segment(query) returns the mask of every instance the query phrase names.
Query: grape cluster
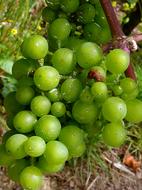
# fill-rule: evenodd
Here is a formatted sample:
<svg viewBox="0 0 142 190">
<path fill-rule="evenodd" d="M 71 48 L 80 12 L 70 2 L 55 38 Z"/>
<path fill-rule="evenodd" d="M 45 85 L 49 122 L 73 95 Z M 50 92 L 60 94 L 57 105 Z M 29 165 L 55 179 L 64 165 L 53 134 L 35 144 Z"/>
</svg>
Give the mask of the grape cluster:
<svg viewBox="0 0 142 190">
<path fill-rule="evenodd" d="M 130 78 L 126 77 L 124 73 L 128 67 L 130 59 L 129 53 L 121 49 L 116 49 L 112 50 L 106 55 L 103 54 L 100 44 L 108 41 L 111 37 L 107 22 L 100 4 L 98 0 L 92 0 L 88 1 L 82 0 L 47 0 L 47 6 L 43 11 L 43 18 L 48 24 L 48 40 L 39 35 L 33 35 L 25 39 L 21 46 L 21 50 L 23 57 L 15 62 L 12 69 L 12 73 L 17 81 L 17 90 L 8 94 L 4 101 L 4 104 L 8 115 L 7 120 L 7 124 L 10 130 L 3 136 L 2 144 L 0 146 L 0 165 L 7 167 L 9 177 L 13 180 L 20 183 L 24 189 L 38 190 L 42 185 L 44 174 L 51 174 L 62 170 L 66 162 L 72 158 L 81 157 L 84 153 L 86 149 L 85 139 L 96 138 L 96 133 L 108 145 L 112 147 L 118 147 L 122 145 L 126 138 L 126 131 L 125 122 L 138 123 L 142 121 L 142 102 L 137 99 L 138 93 L 138 87 L 136 82 Z"/>
</svg>

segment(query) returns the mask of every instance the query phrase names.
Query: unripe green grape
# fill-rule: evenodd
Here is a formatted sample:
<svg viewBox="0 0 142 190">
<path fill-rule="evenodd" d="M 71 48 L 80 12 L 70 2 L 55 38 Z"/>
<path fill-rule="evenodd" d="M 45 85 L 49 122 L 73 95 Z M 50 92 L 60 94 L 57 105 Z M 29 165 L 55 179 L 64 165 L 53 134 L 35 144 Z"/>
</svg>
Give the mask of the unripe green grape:
<svg viewBox="0 0 142 190">
<path fill-rule="evenodd" d="M 33 35 L 29 37 L 24 40 L 21 47 L 21 50 L 24 57 L 34 59 L 39 59 L 43 58 L 47 55 L 48 51 L 48 43 L 46 39 L 42 36 L 38 35 Z"/>
<path fill-rule="evenodd" d="M 28 137 L 22 134 L 14 134 L 16 135 L 12 135 L 6 142 L 6 145 L 5 145 L 7 153 L 10 155 L 15 159 L 21 159 L 27 156 L 27 155 L 24 149 L 24 144 L 28 139 Z"/>
<path fill-rule="evenodd" d="M 67 38 L 69 35 L 71 31 L 71 26 L 67 19 L 62 18 L 58 18 L 52 22 L 49 29 L 49 33 L 51 36 L 52 37 L 58 40 L 59 41 L 61 41 Z"/>
<path fill-rule="evenodd" d="M 121 86 L 119 85 L 114 85 L 112 88 L 112 90 L 115 96 L 118 96 L 122 94 L 123 92 L 123 90 Z"/>
<path fill-rule="evenodd" d="M 8 139 L 9 138 L 17 132 L 13 130 L 9 130 L 3 135 L 2 140 L 2 144 L 5 145 L 5 144 Z"/>
<path fill-rule="evenodd" d="M 77 58 L 78 64 L 82 67 L 88 69 L 86 68 L 90 68 L 97 64 L 101 61 L 103 54 L 102 56 L 102 51 L 100 47 L 96 44 L 92 42 L 84 42 L 80 47 L 77 53 Z"/>
<path fill-rule="evenodd" d="M 6 110 L 6 111 L 8 114 L 12 114 L 12 115 L 17 113 L 18 112 L 23 109 L 23 106 L 21 105 L 20 104 L 16 99 L 16 92 L 11 92 L 5 97 L 4 102 L 4 106 Z"/>
<path fill-rule="evenodd" d="M 21 111 L 16 114 L 13 120 L 13 123 L 16 130 L 21 133 L 28 133 L 32 131 L 33 131 L 34 127 L 34 126 L 37 121 L 36 115 L 34 114 L 30 111 L 24 110 L 25 111 Z"/>
<path fill-rule="evenodd" d="M 38 164 L 37 162 L 37 166 L 41 169 L 43 173 L 47 174 L 51 174 L 59 172 L 64 168 L 64 163 L 62 164 L 63 163 L 59 164 L 55 165 L 56 164 L 48 164 L 48 163 L 44 157 L 45 156 L 41 156 L 39 159 Z"/>
<path fill-rule="evenodd" d="M 28 155 L 32 157 L 37 157 L 41 156 L 44 152 L 46 147 L 45 141 L 40 137 L 36 136 L 32 136 L 25 142 L 24 147 L 24 149 L 27 154 Z"/>
<path fill-rule="evenodd" d="M 24 159 L 19 159 L 21 160 L 15 160 L 8 168 L 8 177 L 14 181 L 19 183 L 20 181 L 20 175 L 22 171 L 22 170 L 30 164 L 28 160 Z"/>
<path fill-rule="evenodd" d="M 71 73 L 75 67 L 76 63 L 76 58 L 72 50 L 65 48 L 61 48 L 59 49 L 53 54 L 52 59 L 52 63 L 54 67 L 55 68 L 57 69 L 59 73 L 65 75 Z"/>
<path fill-rule="evenodd" d="M 39 68 L 38 68 L 35 73 L 34 76 L 34 81 L 36 86 L 41 90 L 45 91 L 50 90 L 56 87 L 57 86 L 58 86 L 60 78 L 60 76 L 57 70 L 54 68 L 50 66 L 43 66 Z"/>
<path fill-rule="evenodd" d="M 93 96 L 96 101 L 100 102 L 104 101 L 107 97 L 108 96 L 108 92 L 107 85 L 103 82 L 94 82 L 92 86 L 91 87 L 91 92 Z"/>
<path fill-rule="evenodd" d="M 36 168 L 38 167 L 33 166 L 29 166 L 25 168 L 24 169 L 21 173 L 20 176 L 20 184 L 22 185 L 23 189 L 38 190 L 40 189 L 43 183 L 43 176 L 40 170 L 41 169 Z"/>
<path fill-rule="evenodd" d="M 84 133 L 83 130 L 82 130 L 75 125 L 68 125 L 66 126 L 62 129 L 60 133 L 59 140 L 60 141 L 64 144 L 65 144 L 69 151 L 69 155 L 72 157 L 79 157 L 84 153 L 85 149 L 84 137 Z"/>
<path fill-rule="evenodd" d="M 88 3 L 83 3 L 85 4 L 80 5 L 80 8 L 79 6 L 77 13 L 79 23 L 80 22 L 84 24 L 90 23 L 94 21 L 95 15 L 95 11 L 96 13 L 94 6 L 92 6 L 92 5 Z"/>
<path fill-rule="evenodd" d="M 130 93 L 123 93 L 121 94 L 121 98 L 126 101 L 135 99 L 138 95 L 139 93 L 139 91 L 137 87 L 136 89 L 135 89 Z"/>
<path fill-rule="evenodd" d="M 121 49 L 115 49 L 111 51 L 110 51 L 109 55 L 108 53 L 106 57 L 106 61 L 105 63 L 108 70 L 109 71 L 114 74 L 122 74 L 128 67 L 130 60 L 130 58 L 129 53 L 128 53 L 125 51 Z"/>
<path fill-rule="evenodd" d="M 12 69 L 12 73 L 13 77 L 17 79 L 17 80 L 21 79 L 21 77 L 25 76 L 29 76 L 29 75 L 34 73 L 35 71 L 39 66 L 39 64 L 37 60 L 29 59 L 22 59 L 24 58 L 17 60 L 13 65 Z"/>
<path fill-rule="evenodd" d="M 58 13 L 58 18 L 63 18 L 68 19 L 68 16 L 65 12 L 61 11 Z"/>
<path fill-rule="evenodd" d="M 70 49 L 74 51 L 75 52 L 77 52 L 81 45 L 81 44 L 85 42 L 85 40 L 77 38 L 78 37 L 70 36 L 67 40 L 65 44 L 65 47 Z"/>
<path fill-rule="evenodd" d="M 60 2 L 61 8 L 64 12 L 68 13 L 72 13 L 76 11 L 78 9 L 79 5 L 79 0 L 61 0 Z"/>
<path fill-rule="evenodd" d="M 65 115 L 66 109 L 66 107 L 64 103 L 60 102 L 54 102 L 51 107 L 51 111 L 52 115 L 56 116 L 57 117 L 63 117 L 61 116 Z"/>
<path fill-rule="evenodd" d="M 126 131 L 124 127 L 124 126 L 119 123 L 110 123 L 106 125 L 105 125 L 102 133 L 103 139 L 106 144 L 113 147 L 119 147 L 123 144 L 126 139 Z"/>
<path fill-rule="evenodd" d="M 137 84 L 136 83 L 133 79 L 129 78 L 125 78 L 121 80 L 120 81 L 120 85 L 122 88 L 124 93 L 131 93 L 137 88 Z"/>
<path fill-rule="evenodd" d="M 0 144 L 0 166 L 5 166 L 3 167 L 11 165 L 14 160 L 14 158 L 6 152 L 5 145 L 4 144 Z"/>
<path fill-rule="evenodd" d="M 17 86 L 18 88 L 24 86 L 34 86 L 34 82 L 32 77 L 26 76 L 21 77 L 18 81 Z"/>
<path fill-rule="evenodd" d="M 94 97 L 92 96 L 90 88 L 87 86 L 82 90 L 82 91 L 80 95 L 80 100 L 83 102 L 88 103 L 92 103 L 94 99 Z"/>
<path fill-rule="evenodd" d="M 51 106 L 51 102 L 49 100 L 46 96 L 37 96 L 33 98 L 31 102 L 31 106 L 30 106 L 32 111 L 36 116 L 40 117 L 49 113 L 50 111 Z"/>
<path fill-rule="evenodd" d="M 51 8 L 45 7 L 42 11 L 42 19 L 47 22 L 50 23 L 56 19 L 56 15 L 55 10 L 54 12 Z"/>
<path fill-rule="evenodd" d="M 60 90 L 56 88 L 53 89 L 47 92 L 47 96 L 51 102 L 56 102 L 61 100 L 62 99 Z"/>
<path fill-rule="evenodd" d="M 142 120 L 142 101 L 141 101 L 137 99 L 132 99 L 134 100 L 130 100 L 126 102 L 127 109 L 127 113 L 125 119 L 130 122 L 137 123 L 141 122 Z"/>
<path fill-rule="evenodd" d="M 121 98 L 115 97 L 108 97 L 110 98 L 106 99 L 102 107 L 102 112 L 105 119 L 112 122 L 116 122 L 121 121 L 125 117 L 127 112 L 127 108 L 125 103 Z"/>
<path fill-rule="evenodd" d="M 55 116 L 51 115 L 45 115 L 41 117 L 37 122 L 34 127 L 35 129 L 35 134 L 40 137 L 44 139 L 47 142 L 53 140 L 55 140 L 59 135 L 61 129 L 61 125 L 60 122 Z"/>
<path fill-rule="evenodd" d="M 94 103 L 90 104 L 83 102 L 79 100 L 78 101 L 77 100 L 73 106 L 72 111 L 72 113 L 74 118 L 78 123 L 85 124 L 93 122 L 97 119 L 97 108 L 95 104 Z"/>
<path fill-rule="evenodd" d="M 109 29 L 105 27 L 103 27 L 98 24 L 94 22 L 92 23 L 88 23 L 90 24 L 85 25 L 84 30 L 84 36 L 86 40 L 97 43 L 98 44 L 103 44 L 109 42 L 111 39 L 111 34 Z"/>
<path fill-rule="evenodd" d="M 31 101 L 35 94 L 35 93 L 32 87 L 28 86 L 22 86 L 18 88 L 16 92 L 16 100 L 22 105 L 26 105 L 30 104 Z"/>
<path fill-rule="evenodd" d="M 61 87 L 61 94 L 63 98 L 66 102 L 71 103 L 77 100 L 80 94 L 82 89 L 82 85 L 80 81 L 77 79 L 66 79 L 63 83 Z"/>
<path fill-rule="evenodd" d="M 57 165 L 60 164 L 64 164 L 65 162 L 66 161 L 67 161 L 69 153 L 68 154 L 68 150 L 66 146 L 62 143 L 58 141 L 51 141 L 47 143 L 45 153 L 44 151 L 44 156 L 48 164 L 53 164 Z"/>
</svg>

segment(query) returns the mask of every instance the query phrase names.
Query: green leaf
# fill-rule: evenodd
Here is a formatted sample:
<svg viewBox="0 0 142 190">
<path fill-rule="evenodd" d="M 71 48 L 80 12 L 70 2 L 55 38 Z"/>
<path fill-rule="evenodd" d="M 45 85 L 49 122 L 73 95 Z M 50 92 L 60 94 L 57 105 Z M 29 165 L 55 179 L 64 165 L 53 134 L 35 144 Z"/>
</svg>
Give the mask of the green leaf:
<svg viewBox="0 0 142 190">
<path fill-rule="evenodd" d="M 14 63 L 13 60 L 6 58 L 2 58 L 4 59 L 0 59 L 0 68 L 6 72 L 6 73 L 11 74 L 12 74 L 12 67 Z"/>
</svg>

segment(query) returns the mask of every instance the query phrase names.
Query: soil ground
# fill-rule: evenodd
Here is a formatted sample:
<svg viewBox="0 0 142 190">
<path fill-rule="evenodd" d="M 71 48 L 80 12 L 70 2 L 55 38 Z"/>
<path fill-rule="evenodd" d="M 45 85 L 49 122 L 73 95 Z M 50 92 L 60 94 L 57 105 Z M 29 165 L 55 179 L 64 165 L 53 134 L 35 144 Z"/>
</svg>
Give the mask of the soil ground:
<svg viewBox="0 0 142 190">
<path fill-rule="evenodd" d="M 106 174 L 106 173 L 101 171 L 100 173 L 98 170 L 98 174 L 94 173 L 95 174 L 87 174 L 87 176 L 86 180 L 83 180 L 80 175 L 78 171 L 79 171 L 78 168 L 74 169 L 69 167 L 66 167 L 63 172 L 60 173 L 55 175 L 46 176 L 44 182 L 43 186 L 41 190 L 142 190 L 142 171 L 140 171 L 136 174 L 131 174 L 125 173 L 115 168 L 111 167 L 110 172 Z M 9 179 L 6 175 L 6 171 L 3 167 L 0 170 L 0 190 L 22 190 L 22 188 L 17 184 L 16 184 L 10 180 Z"/>
</svg>

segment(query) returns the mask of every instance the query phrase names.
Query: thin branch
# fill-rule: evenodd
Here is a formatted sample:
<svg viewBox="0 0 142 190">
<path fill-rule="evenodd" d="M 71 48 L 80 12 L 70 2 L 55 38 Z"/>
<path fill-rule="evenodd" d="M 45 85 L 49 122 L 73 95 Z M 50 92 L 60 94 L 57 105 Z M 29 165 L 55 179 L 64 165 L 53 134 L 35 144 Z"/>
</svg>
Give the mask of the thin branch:
<svg viewBox="0 0 142 190">
<path fill-rule="evenodd" d="M 111 4 L 111 1 L 109 0 L 100 0 L 101 4 L 107 18 L 109 25 L 111 29 L 112 35 L 114 37 L 120 37 L 124 36 L 124 34 L 121 28 L 121 26 L 117 18 L 113 8 Z"/>
<path fill-rule="evenodd" d="M 137 42 L 138 42 L 142 41 L 142 33 L 138 34 L 134 34 L 132 37 L 134 41 L 135 40 Z"/>
</svg>

